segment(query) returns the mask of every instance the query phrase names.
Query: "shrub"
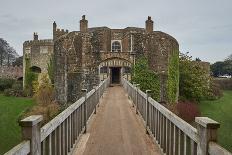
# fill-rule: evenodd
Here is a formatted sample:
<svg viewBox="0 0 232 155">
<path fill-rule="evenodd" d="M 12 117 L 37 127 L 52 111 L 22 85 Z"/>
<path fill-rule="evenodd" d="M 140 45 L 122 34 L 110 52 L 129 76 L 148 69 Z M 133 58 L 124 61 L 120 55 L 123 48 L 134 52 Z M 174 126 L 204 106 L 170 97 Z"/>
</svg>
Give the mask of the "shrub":
<svg viewBox="0 0 232 155">
<path fill-rule="evenodd" d="M 29 116 L 34 115 L 43 115 L 43 120 L 42 124 L 44 124 L 48 122 L 52 119 L 58 114 L 59 114 L 60 110 L 60 108 L 59 104 L 58 104 L 54 102 L 50 103 L 49 105 L 45 105 L 39 104 L 27 110 L 20 116 L 18 120 L 20 120 Z"/>
<path fill-rule="evenodd" d="M 179 117 L 180 117 L 184 120 L 190 123 L 194 121 L 195 117 L 200 116 L 200 111 L 197 104 L 189 101 L 181 101 L 177 103 L 176 108 L 177 113 Z"/>
<path fill-rule="evenodd" d="M 209 84 L 210 78 L 208 74 L 207 75 L 207 70 L 199 64 L 192 61 L 191 57 L 187 56 L 189 55 L 182 54 L 180 58 L 180 66 L 179 64 L 180 70 L 180 80 L 179 87 L 180 97 L 187 100 L 198 101 L 199 101 L 204 98 L 205 98 L 205 93 L 209 91 Z"/>
<path fill-rule="evenodd" d="M 41 75 L 38 82 L 34 82 L 33 85 L 34 97 L 36 101 L 36 103 L 41 104 L 47 104 L 45 105 L 52 103 L 52 102 L 54 99 L 54 90 L 50 81 L 48 74 L 44 74 L 46 73 L 42 74 Z"/>
<path fill-rule="evenodd" d="M 232 78 L 214 78 L 213 81 L 219 85 L 222 89 L 227 90 L 232 90 Z"/>
<path fill-rule="evenodd" d="M 10 88 L 4 90 L 4 95 L 7 96 L 14 96 L 19 97 L 24 96 L 23 91 L 24 90 L 17 90 Z"/>
<path fill-rule="evenodd" d="M 211 81 L 210 84 L 210 88 L 207 95 L 207 99 L 211 100 L 215 100 L 223 96 L 223 91 L 221 89 L 220 85 L 217 83 L 213 81 Z"/>
<path fill-rule="evenodd" d="M 6 79 L 2 78 L 1 80 L 0 78 L 0 91 L 4 91 L 6 89 L 12 88 L 13 83 L 14 85 L 15 80 L 13 79 Z"/>
<path fill-rule="evenodd" d="M 23 90 L 23 82 L 21 81 L 14 81 L 16 82 L 12 85 L 12 89 L 17 90 Z"/>
</svg>

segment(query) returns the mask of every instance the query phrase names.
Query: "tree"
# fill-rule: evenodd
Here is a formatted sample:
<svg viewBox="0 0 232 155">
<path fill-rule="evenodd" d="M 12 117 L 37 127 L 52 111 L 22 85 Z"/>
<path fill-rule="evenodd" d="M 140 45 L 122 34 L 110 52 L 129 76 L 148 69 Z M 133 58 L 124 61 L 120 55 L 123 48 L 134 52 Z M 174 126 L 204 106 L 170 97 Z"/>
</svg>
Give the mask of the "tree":
<svg viewBox="0 0 232 155">
<path fill-rule="evenodd" d="M 18 56 L 18 55 L 14 49 L 15 48 L 11 47 L 7 41 L 1 38 L 0 39 L 0 64 L 1 66 L 5 65 L 10 66 L 12 63 Z"/>
<path fill-rule="evenodd" d="M 14 66 L 23 66 L 23 56 L 21 56 L 17 58 L 16 59 L 12 64 Z"/>
<path fill-rule="evenodd" d="M 217 77 L 224 74 L 224 69 L 223 71 L 224 63 L 224 62 L 219 61 L 215 63 L 210 66 L 212 72 L 214 77 Z"/>
<path fill-rule="evenodd" d="M 195 62 L 196 61 L 192 61 L 192 58 L 186 54 L 181 54 L 180 57 L 180 65 L 179 63 L 180 71 L 180 81 L 179 86 L 180 94 L 180 98 L 194 101 L 198 101 L 206 96 L 209 89 L 209 84 L 210 78 L 206 71 L 200 64 Z"/>
<path fill-rule="evenodd" d="M 231 54 L 224 60 L 227 61 L 232 61 L 232 54 Z"/>
<path fill-rule="evenodd" d="M 217 76 L 228 74 L 228 75 L 232 75 L 232 54 L 228 56 L 224 61 L 220 61 L 216 62 L 215 63 L 211 65 L 211 70 L 213 74 L 214 77 L 219 77 Z"/>
</svg>

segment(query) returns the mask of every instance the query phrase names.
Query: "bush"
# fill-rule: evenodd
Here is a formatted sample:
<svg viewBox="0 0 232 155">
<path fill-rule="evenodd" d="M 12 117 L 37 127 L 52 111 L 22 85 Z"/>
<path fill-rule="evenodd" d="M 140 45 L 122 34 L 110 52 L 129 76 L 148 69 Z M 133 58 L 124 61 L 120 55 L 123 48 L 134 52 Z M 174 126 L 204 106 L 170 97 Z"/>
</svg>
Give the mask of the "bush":
<svg viewBox="0 0 232 155">
<path fill-rule="evenodd" d="M 15 80 L 13 79 L 6 79 L 2 78 L 1 80 L 0 78 L 0 91 L 4 91 L 6 89 L 12 88 L 13 83 L 14 85 Z"/>
<path fill-rule="evenodd" d="M 11 88 L 8 88 L 4 90 L 3 94 L 6 96 L 13 96 L 20 97 L 24 96 L 23 90 L 22 81 L 16 81 L 12 84 Z"/>
<path fill-rule="evenodd" d="M 37 105 L 32 107 L 33 108 L 28 109 L 22 114 L 21 115 L 18 120 L 20 120 L 29 116 L 34 115 L 43 115 L 43 120 L 42 125 L 46 124 L 48 122 L 52 119 L 58 114 L 59 114 L 60 110 L 60 108 L 59 104 L 58 104 L 54 102 L 53 102 L 48 105 L 44 105 L 40 104 Z"/>
<path fill-rule="evenodd" d="M 218 99 L 223 96 L 223 91 L 221 89 L 220 85 L 217 83 L 213 81 L 211 81 L 210 84 L 210 88 L 207 95 L 207 99 L 211 100 L 215 100 Z"/>
<path fill-rule="evenodd" d="M 52 102 L 54 99 L 54 90 L 50 81 L 48 74 L 43 73 L 40 77 L 38 82 L 34 82 L 33 85 L 34 97 L 36 101 L 36 103 L 40 104 L 44 104 L 46 105 L 52 103 Z"/>
<path fill-rule="evenodd" d="M 232 90 L 232 78 L 216 78 L 212 80 L 222 88 L 220 89 L 228 90 Z"/>
<path fill-rule="evenodd" d="M 187 122 L 191 123 L 192 122 L 196 119 L 194 118 L 200 116 L 200 111 L 197 104 L 189 101 L 180 101 L 182 102 L 178 102 L 176 106 L 176 110 L 179 117 L 180 117 Z"/>
<path fill-rule="evenodd" d="M 14 81 L 16 82 L 12 85 L 12 89 L 17 90 L 23 90 L 23 82 L 21 81 Z"/>
<path fill-rule="evenodd" d="M 24 96 L 23 90 L 15 90 L 11 88 L 7 89 L 5 89 L 3 94 L 6 96 L 11 96 L 20 97 Z"/>
<path fill-rule="evenodd" d="M 210 77 L 208 74 L 206 69 L 199 64 L 194 62 L 188 55 L 182 54 L 180 58 L 180 78 L 179 89 L 180 97 L 186 100 L 196 101 L 200 101 L 202 99 L 206 97 L 206 92 L 208 92 L 210 83 L 209 84 L 210 78 Z"/>
</svg>

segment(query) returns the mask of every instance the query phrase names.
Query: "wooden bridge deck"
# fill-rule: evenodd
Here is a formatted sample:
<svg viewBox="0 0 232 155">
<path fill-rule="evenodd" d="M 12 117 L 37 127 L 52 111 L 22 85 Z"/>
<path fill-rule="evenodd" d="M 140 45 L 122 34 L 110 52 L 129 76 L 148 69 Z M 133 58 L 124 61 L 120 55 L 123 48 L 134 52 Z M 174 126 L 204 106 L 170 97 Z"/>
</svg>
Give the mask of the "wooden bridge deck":
<svg viewBox="0 0 232 155">
<path fill-rule="evenodd" d="M 125 92 L 123 88 L 119 86 L 109 87 L 106 92 L 106 93 L 101 101 L 100 106 L 97 110 L 97 114 L 91 120 L 87 128 L 87 133 L 83 135 L 80 141 L 76 147 L 74 151 L 74 155 L 138 155 L 156 155 L 160 154 L 158 146 L 152 142 L 150 136 L 145 133 L 145 129 L 142 121 L 139 116 L 135 114 L 135 111 Z"/>
</svg>

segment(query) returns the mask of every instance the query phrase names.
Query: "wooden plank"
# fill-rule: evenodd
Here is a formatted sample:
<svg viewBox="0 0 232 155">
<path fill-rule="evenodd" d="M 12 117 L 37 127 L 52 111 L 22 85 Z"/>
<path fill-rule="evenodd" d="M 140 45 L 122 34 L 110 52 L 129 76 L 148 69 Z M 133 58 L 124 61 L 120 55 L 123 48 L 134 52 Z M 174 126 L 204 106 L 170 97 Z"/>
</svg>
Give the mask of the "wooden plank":
<svg viewBox="0 0 232 155">
<path fill-rule="evenodd" d="M 48 150 L 47 148 L 48 152 L 48 155 L 52 155 L 52 137 L 51 133 L 48 137 Z"/>
<path fill-rule="evenodd" d="M 180 129 L 192 139 L 196 142 L 198 142 L 198 140 L 197 129 L 193 127 L 189 124 L 183 120 L 166 108 L 151 98 L 149 96 L 148 100 L 155 108 L 167 118 Z"/>
<path fill-rule="evenodd" d="M 181 131 L 182 130 L 178 129 L 178 155 L 181 155 Z"/>
<path fill-rule="evenodd" d="M 53 131 L 63 122 L 64 122 L 65 118 L 66 120 L 68 116 L 69 117 L 72 112 L 73 114 L 73 110 L 74 112 L 78 107 L 82 105 L 84 101 L 84 97 L 81 98 L 76 102 L 70 106 L 65 110 L 49 122 L 41 128 L 41 141 L 42 141 Z"/>
<path fill-rule="evenodd" d="M 176 134 L 177 136 L 176 127 L 174 124 L 173 129 L 173 155 L 176 155 L 176 143 L 177 139 L 176 136 L 177 138 Z"/>
<path fill-rule="evenodd" d="M 26 141 L 24 141 L 14 147 L 10 150 L 3 155 L 25 155 L 30 153 L 30 141 L 28 140 Z"/>
<path fill-rule="evenodd" d="M 185 133 L 184 136 L 184 155 L 187 155 L 187 137 Z"/>
<path fill-rule="evenodd" d="M 53 131 L 52 134 L 52 155 L 57 155 L 57 149 L 56 151 L 57 147 L 57 141 L 56 137 L 57 133 L 56 134 L 57 130 L 57 129 Z"/>
<path fill-rule="evenodd" d="M 231 153 L 224 148 L 217 144 L 218 143 L 213 142 L 209 142 L 209 146 L 208 153 L 211 155 L 232 155 Z"/>
<path fill-rule="evenodd" d="M 172 136 L 173 136 L 172 133 L 172 124 L 170 120 L 168 125 L 169 127 L 169 132 L 168 130 L 169 134 L 169 144 L 168 149 L 170 154 L 173 154 L 172 149 L 172 139 L 173 141 Z"/>
<path fill-rule="evenodd" d="M 61 127 L 60 125 L 57 129 L 57 149 L 56 147 L 57 151 L 57 155 L 61 155 L 61 139 L 62 141 L 61 134 Z"/>
</svg>

